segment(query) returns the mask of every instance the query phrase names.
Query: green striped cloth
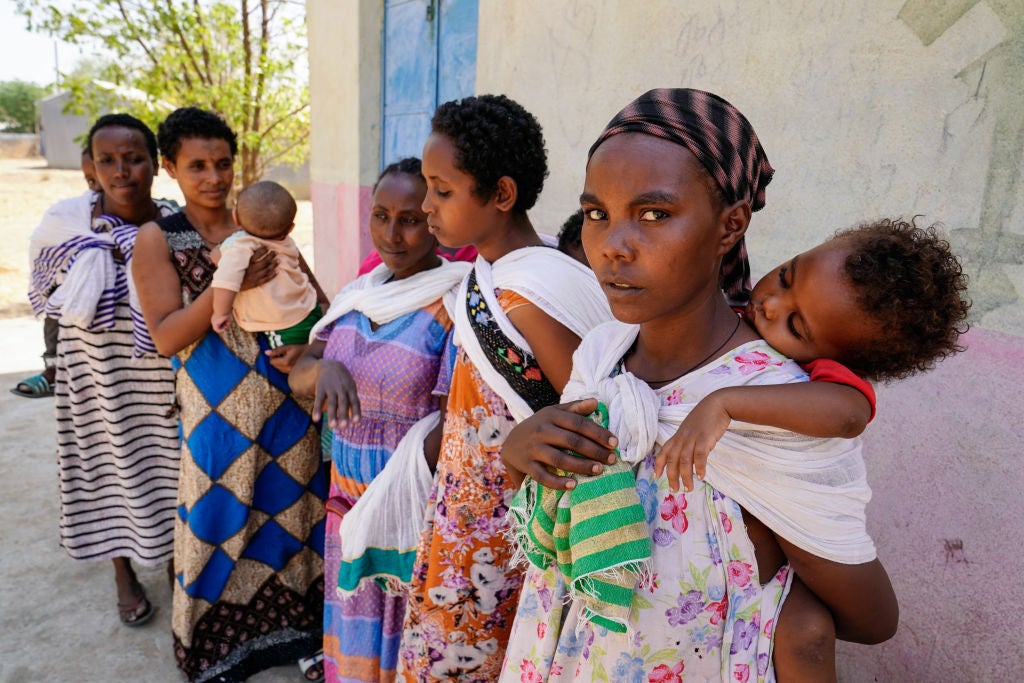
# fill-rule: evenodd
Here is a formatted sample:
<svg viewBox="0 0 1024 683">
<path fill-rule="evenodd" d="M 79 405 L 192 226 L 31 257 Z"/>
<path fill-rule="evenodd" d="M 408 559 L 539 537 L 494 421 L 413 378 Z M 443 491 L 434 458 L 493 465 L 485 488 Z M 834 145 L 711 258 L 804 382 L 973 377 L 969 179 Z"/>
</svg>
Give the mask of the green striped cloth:
<svg viewBox="0 0 1024 683">
<path fill-rule="evenodd" d="M 645 514 L 638 495 L 632 466 L 618 458 L 614 465 L 606 466 L 602 474 L 595 476 L 577 475 L 577 486 L 570 491 L 548 489 L 528 479 L 514 498 L 510 510 L 519 547 L 530 563 L 540 568 L 547 568 L 552 560 L 556 561 L 574 600 L 582 600 L 584 608 L 583 618 L 617 633 L 625 633 L 634 590 L 642 574 L 650 570 L 651 542 Z M 607 408 L 602 402 L 590 418 L 604 427 L 608 426 Z"/>
</svg>

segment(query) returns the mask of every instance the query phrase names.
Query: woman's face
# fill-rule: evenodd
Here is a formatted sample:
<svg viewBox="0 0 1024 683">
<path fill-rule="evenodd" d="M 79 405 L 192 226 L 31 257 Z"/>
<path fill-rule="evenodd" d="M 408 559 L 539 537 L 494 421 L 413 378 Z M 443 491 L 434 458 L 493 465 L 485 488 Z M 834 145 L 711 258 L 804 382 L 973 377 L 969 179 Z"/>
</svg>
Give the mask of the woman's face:
<svg viewBox="0 0 1024 683">
<path fill-rule="evenodd" d="M 423 150 L 422 170 L 428 187 L 421 208 L 426 213 L 430 231 L 443 246 L 456 248 L 471 244 L 477 245 L 487 237 L 496 210 L 492 200 L 483 201 L 473 192 L 476 187 L 475 178 L 456 167 L 456 148 L 448 137 L 434 132 L 428 137 Z"/>
<path fill-rule="evenodd" d="M 585 252 L 617 319 L 636 324 L 667 318 L 705 304 L 710 296 L 721 296 L 718 283 L 721 258 L 729 248 L 722 243 L 725 237 L 724 210 L 711 198 L 700 163 L 684 146 L 640 133 L 625 133 L 613 136 L 599 146 L 589 161 L 581 203 L 584 214 L 582 237 Z"/>
<path fill-rule="evenodd" d="M 385 264 L 394 274 L 395 279 L 402 279 L 437 265 L 440 260 L 435 251 L 437 241 L 428 229 L 426 215 L 421 208 L 425 192 L 425 186 L 422 178 L 404 173 L 390 173 L 380 180 L 374 194 L 370 217 L 370 232 L 375 247 Z"/>
<path fill-rule="evenodd" d="M 97 130 L 92 136 L 91 149 L 96 180 L 103 192 L 105 209 L 116 214 L 119 209 L 131 208 L 150 201 L 153 179 L 157 171 L 157 162 L 149 154 L 144 136 L 139 130 L 122 126 L 109 126 Z"/>
<path fill-rule="evenodd" d="M 220 138 L 186 138 L 181 141 L 180 149 L 174 162 L 165 158 L 164 165 L 168 172 L 178 183 L 187 204 L 209 209 L 224 208 L 233 183 L 233 158 L 228 142 Z"/>
</svg>

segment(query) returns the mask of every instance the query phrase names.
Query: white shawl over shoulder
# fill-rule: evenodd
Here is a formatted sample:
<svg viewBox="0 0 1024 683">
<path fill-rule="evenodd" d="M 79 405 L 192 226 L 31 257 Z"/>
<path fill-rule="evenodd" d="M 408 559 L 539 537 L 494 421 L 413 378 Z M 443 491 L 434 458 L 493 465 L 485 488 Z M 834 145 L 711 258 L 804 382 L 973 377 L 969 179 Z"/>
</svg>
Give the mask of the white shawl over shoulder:
<svg viewBox="0 0 1024 683">
<path fill-rule="evenodd" d="M 734 422 L 709 456 L 705 481 L 746 509 L 776 533 L 806 551 L 835 562 L 856 565 L 876 558 L 875 546 L 867 533 L 865 509 L 870 496 L 859 440 L 812 438 L 768 426 Z M 640 327 L 614 321 L 601 326 L 585 337 L 574 357 L 573 373 L 562 395 L 563 402 L 595 396 L 608 406 L 609 428 L 618 437 L 620 454 L 627 462 L 636 463 L 672 436 L 699 399 L 685 396 L 679 405 L 664 405 L 649 386 L 627 371 L 610 376 L 637 336 Z M 731 360 L 734 352 L 705 368 L 715 368 Z"/>
<path fill-rule="evenodd" d="M 610 308 L 593 272 L 581 263 L 554 248 L 546 247 L 526 247 L 514 251 L 491 263 L 479 256 L 474 265 L 478 286 L 492 317 L 506 336 L 522 350 L 532 354 L 532 349 L 501 308 L 494 293 L 495 288 L 517 292 L 582 339 L 595 326 L 612 319 Z M 468 277 L 460 287 L 455 307 L 455 343 L 462 346 L 485 382 L 503 399 L 515 420 L 519 422 L 534 413 L 527 404 L 489 362 L 471 326 L 466 304 Z"/>
<path fill-rule="evenodd" d="M 334 299 L 326 314 L 311 330 L 309 341 L 314 341 L 317 335 L 330 324 L 352 310 L 356 310 L 365 315 L 376 325 L 383 325 L 443 298 L 450 315 L 454 299 L 455 288 L 470 270 L 470 264 L 442 259 L 440 266 L 426 270 L 404 279 L 389 281 L 393 274 L 383 263 L 345 286 Z"/>
</svg>

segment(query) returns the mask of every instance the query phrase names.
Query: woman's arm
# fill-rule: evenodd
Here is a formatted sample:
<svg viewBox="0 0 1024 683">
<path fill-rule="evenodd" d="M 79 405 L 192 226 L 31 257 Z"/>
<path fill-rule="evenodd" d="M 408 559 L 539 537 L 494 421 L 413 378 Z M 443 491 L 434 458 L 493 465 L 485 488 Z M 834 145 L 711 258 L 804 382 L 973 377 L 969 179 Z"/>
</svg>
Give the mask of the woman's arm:
<svg viewBox="0 0 1024 683">
<path fill-rule="evenodd" d="M 431 473 L 435 473 L 440 450 L 446 416 L 447 404 L 447 396 L 439 396 L 439 406 L 440 418 L 438 424 L 424 439 L 424 456 Z"/>
<path fill-rule="evenodd" d="M 323 311 L 327 311 L 330 305 L 330 300 L 322 289 L 300 251 L 299 256 L 299 265 L 301 270 L 307 275 L 317 294 L 317 301 L 321 306 Z"/>
<path fill-rule="evenodd" d="M 209 287 L 186 307 L 182 304 L 180 279 L 172 262 L 165 236 L 157 223 L 150 222 L 140 227 L 133 252 L 132 273 L 145 321 L 159 354 L 170 357 L 202 336 L 210 329 L 210 320 L 213 314 L 212 293 Z M 242 290 L 263 284 L 273 278 L 276 271 L 276 258 L 269 250 L 255 251 L 242 282 Z"/>
<path fill-rule="evenodd" d="M 210 287 L 213 291 L 213 302 L 212 304 L 213 312 L 211 320 L 211 324 L 215 332 L 220 333 L 224 332 L 229 325 L 231 320 L 233 303 L 238 293 L 233 290 L 216 287 Z"/>
<path fill-rule="evenodd" d="M 138 231 L 132 259 L 132 275 L 139 297 L 145 321 L 159 353 L 165 356 L 172 356 L 209 331 L 212 312 L 212 292 L 206 290 L 188 306 L 182 307 L 181 283 L 171 259 L 165 236 L 157 224 L 152 222 L 144 225 Z"/>
<path fill-rule="evenodd" d="M 511 309 L 507 314 L 509 319 L 526 340 L 533 351 L 543 375 L 560 394 L 571 375 L 572 357 L 581 340 L 573 332 L 532 304 L 523 304 Z"/>
<path fill-rule="evenodd" d="M 340 362 L 323 358 L 326 341 L 316 341 L 308 345 L 289 375 L 289 386 L 296 395 L 304 397 L 313 397 L 312 417 L 314 421 L 319 420 L 321 412 L 326 412 L 328 425 L 331 429 L 346 427 L 350 423 L 358 422 L 361 416 L 356 384 L 345 366 Z"/>
<path fill-rule="evenodd" d="M 502 444 L 501 457 L 509 472 L 511 482 L 518 487 L 527 475 L 547 488 L 565 490 L 574 488 L 576 483 L 574 477 L 555 475 L 549 468 L 580 474 L 591 475 L 601 474 L 603 463 L 612 464 L 615 460 L 614 449 L 618 442 L 614 435 L 587 417 L 597 408 L 597 399 L 586 399 L 544 408 L 514 427 Z"/>
<path fill-rule="evenodd" d="M 871 417 L 871 404 L 862 392 L 847 385 L 821 381 L 812 381 L 787 384 L 727 387 L 711 393 L 698 403 L 659 452 L 655 463 L 655 473 L 658 477 L 666 470 L 671 491 L 676 491 L 681 476 L 685 490 L 692 491 L 694 470 L 703 479 L 709 454 L 733 421 L 772 426 L 811 436 L 827 438 L 852 438 L 862 433 Z"/>
<path fill-rule="evenodd" d="M 322 358 L 326 342 L 318 340 L 307 345 L 306 349 L 296 363 L 288 377 L 288 383 L 293 393 L 298 397 L 312 398 L 315 394 L 317 379 L 319 372 L 319 362 Z M 320 418 L 318 414 L 313 416 L 314 421 Z"/>
</svg>

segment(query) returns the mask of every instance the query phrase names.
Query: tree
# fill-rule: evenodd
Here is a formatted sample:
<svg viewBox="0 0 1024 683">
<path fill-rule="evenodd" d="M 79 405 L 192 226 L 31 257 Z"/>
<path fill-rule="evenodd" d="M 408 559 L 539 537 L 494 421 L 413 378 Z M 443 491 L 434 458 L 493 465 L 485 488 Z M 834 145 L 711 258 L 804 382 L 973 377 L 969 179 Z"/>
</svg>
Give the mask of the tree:
<svg viewBox="0 0 1024 683">
<path fill-rule="evenodd" d="M 34 83 L 18 80 L 0 82 L 0 130 L 15 133 L 35 133 L 36 117 L 36 102 L 46 95 L 46 89 Z"/>
<path fill-rule="evenodd" d="M 72 90 L 72 102 L 77 111 L 92 116 L 115 103 L 155 127 L 172 107 L 194 105 L 220 113 L 239 135 L 242 186 L 256 182 L 270 164 L 301 164 L 308 147 L 309 111 L 304 14 L 304 3 L 297 0 L 17 0 L 19 11 L 28 19 L 29 27 L 71 43 L 95 46 L 103 56 L 102 76 L 124 90 L 99 97 L 95 88 L 88 88 L 84 78 L 65 78 L 62 84 Z M 125 92 L 137 93 L 125 98 Z"/>
</svg>

